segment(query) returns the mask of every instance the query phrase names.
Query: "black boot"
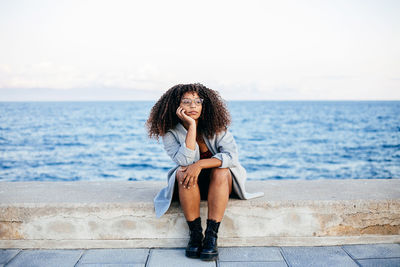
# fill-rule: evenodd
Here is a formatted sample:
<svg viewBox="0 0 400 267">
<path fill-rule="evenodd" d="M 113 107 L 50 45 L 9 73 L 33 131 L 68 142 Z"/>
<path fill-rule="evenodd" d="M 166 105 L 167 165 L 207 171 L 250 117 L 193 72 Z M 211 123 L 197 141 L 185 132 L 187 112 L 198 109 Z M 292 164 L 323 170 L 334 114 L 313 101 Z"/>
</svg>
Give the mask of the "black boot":
<svg viewBox="0 0 400 267">
<path fill-rule="evenodd" d="M 200 254 L 200 259 L 208 261 L 212 261 L 217 259 L 218 257 L 217 239 L 218 237 L 217 235 L 220 222 L 217 222 L 214 220 L 207 219 L 207 228 L 205 232 L 205 237 L 203 241 L 203 246 L 202 250 Z"/>
<path fill-rule="evenodd" d="M 187 221 L 190 231 L 190 239 L 186 248 L 185 256 L 192 258 L 197 258 L 199 257 L 202 246 L 203 235 L 202 233 L 201 218 L 199 217 L 193 221 Z"/>
</svg>

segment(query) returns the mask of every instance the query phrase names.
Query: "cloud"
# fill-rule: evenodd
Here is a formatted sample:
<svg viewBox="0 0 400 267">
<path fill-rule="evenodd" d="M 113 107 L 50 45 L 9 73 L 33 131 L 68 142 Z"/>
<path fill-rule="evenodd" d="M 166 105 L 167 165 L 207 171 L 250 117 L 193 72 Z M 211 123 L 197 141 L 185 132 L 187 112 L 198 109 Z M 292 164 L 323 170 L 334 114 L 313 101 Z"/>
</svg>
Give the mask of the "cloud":
<svg viewBox="0 0 400 267">
<path fill-rule="evenodd" d="M 114 70 L 107 70 L 100 72 L 77 68 L 71 65 L 59 65 L 49 61 L 45 61 L 16 68 L 5 64 L 0 65 L 0 85 L 1 101 L 11 101 L 42 100 L 46 101 L 55 100 L 59 101 L 64 100 L 156 100 L 164 92 L 175 84 L 199 82 L 208 87 L 219 91 L 222 97 L 227 100 L 322 100 L 326 99 L 339 100 L 347 100 L 400 99 L 400 80 L 395 78 L 377 74 L 366 77 L 359 75 L 305 75 L 301 73 L 291 73 L 290 77 L 283 71 L 265 71 L 265 77 L 254 76 L 250 79 L 238 75 L 230 76 L 229 69 L 225 69 L 218 78 L 194 80 L 189 77 L 173 71 L 164 71 L 157 66 L 149 63 L 137 68 Z"/>
<path fill-rule="evenodd" d="M 59 100 L 63 95 L 69 99 L 80 99 L 83 90 L 94 99 L 143 99 L 154 98 L 175 84 L 200 82 L 218 91 L 226 99 L 400 99 L 399 71 L 400 67 L 400 34 L 390 29 L 399 28 L 399 4 L 392 2 L 361 1 L 303 2 L 286 0 L 278 1 L 207 1 L 191 4 L 186 1 L 158 1 L 154 2 L 122 1 L 73 1 L 59 2 L 38 0 L 34 2 L 3 1 L 0 10 L 0 59 L 0 99 L 27 99 L 27 90 L 36 91 L 35 99 L 50 99 L 49 94 Z M 19 96 L 12 93 L 18 91 L 25 95 Z"/>
<path fill-rule="evenodd" d="M 0 89 L 27 88 L 35 89 L 36 88 L 51 88 L 55 90 L 65 90 L 77 88 L 109 88 L 132 89 L 153 90 L 159 85 L 161 80 L 166 80 L 161 75 L 160 71 L 154 66 L 148 64 L 136 69 L 128 70 L 114 71 L 110 70 L 102 72 L 90 71 L 77 69 L 70 65 L 58 65 L 51 62 L 39 62 L 39 63 L 27 65 L 19 67 L 13 67 L 9 65 L 0 65 Z"/>
</svg>

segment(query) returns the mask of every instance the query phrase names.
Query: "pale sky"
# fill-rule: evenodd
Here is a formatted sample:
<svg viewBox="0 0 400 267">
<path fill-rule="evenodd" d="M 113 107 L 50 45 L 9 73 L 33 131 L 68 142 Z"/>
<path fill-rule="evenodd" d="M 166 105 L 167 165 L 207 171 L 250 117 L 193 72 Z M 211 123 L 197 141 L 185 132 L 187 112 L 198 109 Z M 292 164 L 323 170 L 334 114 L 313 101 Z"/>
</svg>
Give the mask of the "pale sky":
<svg viewBox="0 0 400 267">
<path fill-rule="evenodd" d="M 157 100 L 164 92 L 175 84 L 199 82 L 220 92 L 225 100 L 400 100 L 400 1 L 375 0 L 290 1 L 286 0 L 266 1 L 171 0 L 155 1 L 104 1 L 94 0 L 42 1 L 1 0 L 0 5 L 0 101 L 103 100 Z"/>
</svg>

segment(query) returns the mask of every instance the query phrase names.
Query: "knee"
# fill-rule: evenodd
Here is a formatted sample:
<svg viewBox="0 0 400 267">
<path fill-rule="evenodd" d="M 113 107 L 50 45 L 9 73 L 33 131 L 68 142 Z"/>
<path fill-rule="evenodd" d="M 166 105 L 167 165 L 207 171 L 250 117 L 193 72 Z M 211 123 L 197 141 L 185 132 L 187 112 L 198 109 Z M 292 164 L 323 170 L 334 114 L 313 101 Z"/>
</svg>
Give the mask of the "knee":
<svg viewBox="0 0 400 267">
<path fill-rule="evenodd" d="M 178 179 L 182 177 L 183 175 L 183 170 L 179 167 L 176 172 L 176 178 Z"/>
<path fill-rule="evenodd" d="M 213 168 L 211 172 L 211 183 L 216 186 L 223 186 L 227 185 L 231 174 L 230 175 L 230 170 L 227 168 Z"/>
<path fill-rule="evenodd" d="M 177 181 L 179 186 L 183 186 L 182 185 L 181 183 L 184 177 L 184 171 L 180 168 L 179 167 L 176 173 L 176 179 Z"/>
<path fill-rule="evenodd" d="M 195 187 L 189 187 L 185 186 L 185 184 L 183 182 L 185 174 L 185 173 L 184 169 L 182 169 L 179 167 L 176 173 L 176 181 L 178 185 L 179 190 L 180 189 L 186 189 L 185 192 L 192 189 L 193 188 Z"/>
</svg>

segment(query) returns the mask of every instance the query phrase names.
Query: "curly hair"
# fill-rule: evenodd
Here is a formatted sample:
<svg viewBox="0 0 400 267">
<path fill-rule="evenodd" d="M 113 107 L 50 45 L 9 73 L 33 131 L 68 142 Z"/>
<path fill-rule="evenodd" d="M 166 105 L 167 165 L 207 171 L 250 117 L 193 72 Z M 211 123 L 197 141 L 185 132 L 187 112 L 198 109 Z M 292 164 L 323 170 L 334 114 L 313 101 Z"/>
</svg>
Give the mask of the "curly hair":
<svg viewBox="0 0 400 267">
<path fill-rule="evenodd" d="M 174 86 L 166 91 L 155 104 L 152 108 L 148 119 L 146 125 L 149 137 L 158 139 L 160 136 L 164 136 L 168 130 L 174 128 L 182 120 L 176 115 L 176 111 L 180 104 L 181 99 L 186 92 L 196 92 L 203 101 L 201 114 L 198 120 L 197 132 L 203 134 L 208 138 L 212 138 L 216 134 L 226 130 L 231 122 L 231 117 L 224 101 L 217 91 L 210 89 L 199 83 L 192 84 L 179 84 Z"/>
</svg>

